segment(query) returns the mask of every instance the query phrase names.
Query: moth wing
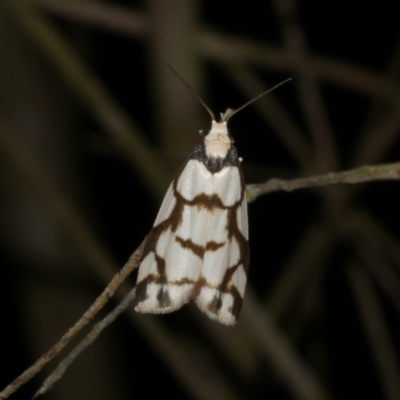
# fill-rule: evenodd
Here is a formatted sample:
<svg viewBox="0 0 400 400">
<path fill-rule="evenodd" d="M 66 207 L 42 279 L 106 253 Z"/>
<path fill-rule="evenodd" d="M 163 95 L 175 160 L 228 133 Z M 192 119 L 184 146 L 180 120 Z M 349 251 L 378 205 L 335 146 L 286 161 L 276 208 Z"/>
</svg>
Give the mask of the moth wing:
<svg viewBox="0 0 400 400">
<path fill-rule="evenodd" d="M 199 279 L 210 217 L 210 213 L 203 208 L 188 204 L 181 192 L 187 191 L 186 181 L 195 182 L 191 189 L 189 194 L 192 198 L 196 196 L 195 192 L 209 183 L 205 175 L 200 162 L 190 159 L 181 172 L 171 184 L 164 199 L 152 230 L 149 235 L 139 268 L 134 304 L 137 311 L 152 313 L 167 313 L 178 309 L 195 296 L 195 286 Z"/>
<path fill-rule="evenodd" d="M 231 167 L 227 169 L 227 176 L 217 176 L 214 185 L 218 185 L 219 195 L 231 204 L 225 204 L 226 208 L 214 208 L 209 227 L 206 246 L 196 302 L 199 308 L 209 317 L 221 323 L 228 325 L 233 325 L 237 322 L 242 304 L 247 278 L 247 272 L 249 261 L 248 234 L 247 204 L 244 191 L 244 186 L 239 167 Z"/>
</svg>

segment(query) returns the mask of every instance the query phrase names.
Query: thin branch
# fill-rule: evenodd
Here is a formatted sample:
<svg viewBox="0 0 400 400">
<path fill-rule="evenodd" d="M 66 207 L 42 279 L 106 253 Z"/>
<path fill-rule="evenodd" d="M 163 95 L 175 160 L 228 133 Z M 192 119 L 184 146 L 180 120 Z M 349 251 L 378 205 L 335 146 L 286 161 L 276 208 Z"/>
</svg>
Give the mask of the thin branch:
<svg viewBox="0 0 400 400">
<path fill-rule="evenodd" d="M 90 345 L 94 342 L 103 330 L 107 327 L 123 312 L 127 309 L 133 300 L 136 292 L 136 288 L 133 288 L 125 297 L 122 302 L 115 307 L 109 314 L 99 322 L 95 324 L 89 333 L 71 352 L 65 359 L 61 361 L 57 367 L 44 382 L 40 388 L 33 397 L 34 399 L 48 392 L 59 379 L 61 379 L 68 368 L 81 353 Z M 135 262 L 136 267 L 138 263 L 138 257 L 133 261 L 132 259 L 138 250 L 137 249 L 127 264 Z"/>
<path fill-rule="evenodd" d="M 298 189 L 325 186 L 335 184 L 353 184 L 383 180 L 400 180 L 400 163 L 393 163 L 391 164 L 385 164 L 374 166 L 365 166 L 347 171 L 335 173 L 331 173 L 304 178 L 289 180 L 271 179 L 264 183 L 256 184 L 250 184 L 246 186 L 248 202 L 250 203 L 262 195 L 273 192 L 282 191 L 290 192 Z"/>
<path fill-rule="evenodd" d="M 104 306 L 111 298 L 119 287 L 125 280 L 130 273 L 137 267 L 144 247 L 145 239 L 140 246 L 135 251 L 123 268 L 116 274 L 101 294 L 83 315 L 62 337 L 55 345 L 41 356 L 36 362 L 13 381 L 0 393 L 0 400 L 4 400 L 32 378 L 49 362 L 63 350 L 68 344 L 94 317 Z"/>
<path fill-rule="evenodd" d="M 15 134 L 5 125 L 0 116 L 0 148 L 2 160 L 9 163 L 11 172 L 15 179 L 21 179 L 35 190 L 47 204 L 50 212 L 54 213 L 63 227 L 82 254 L 97 279 L 107 285 L 119 267 L 106 250 L 106 246 L 100 242 L 76 209 L 67 201 L 57 189 L 29 152 L 18 141 Z M 128 308 L 129 319 L 148 341 L 153 348 L 168 365 L 169 369 L 192 395 L 196 394 L 197 398 L 210 400 L 226 398 L 233 399 L 237 397 L 230 381 L 219 373 L 208 377 L 198 378 L 204 370 L 218 371 L 214 359 L 208 359 L 207 365 L 192 364 L 190 355 L 175 336 L 168 332 L 157 318 L 146 317 L 138 315 L 133 308 Z M 115 295 L 122 302 L 123 285 Z M 0 399 L 3 400 L 11 394 L 8 388 L 8 395 Z"/>
<path fill-rule="evenodd" d="M 94 269 L 97 277 L 109 283 L 103 292 L 81 318 L 56 344 L 53 348 L 48 351 L 29 368 L 5 388 L 0 394 L 0 400 L 5 399 L 34 376 L 69 343 L 72 338 L 87 324 L 113 295 L 129 273 L 136 267 L 138 254 L 142 247 L 141 245 L 127 263 L 110 282 L 110 277 L 113 272 L 118 270 L 118 266 L 104 250 L 105 246 L 96 239 L 77 211 L 64 198 L 43 171 L 29 152 L 25 150 L 0 116 L 0 153 L 3 161 L 9 163 L 16 177 L 21 178 L 33 186 L 33 188 L 45 198 L 49 208 L 63 224 L 66 229 L 81 251 L 86 260 Z"/>
<path fill-rule="evenodd" d="M 174 360 L 178 357 L 174 354 L 173 354 L 169 357 L 173 360 Z M 159 331 L 155 329 L 153 329 L 152 332 L 156 332 L 159 333 Z M 239 58 L 241 55 L 237 53 L 234 55 L 237 55 Z M 246 46 L 243 46 L 243 50 L 248 50 L 244 47 Z M 332 182 L 335 183 L 345 183 L 343 182 Z M 394 179 L 392 178 L 383 178 L 386 179 Z M 356 183 L 354 182 L 346 182 L 349 183 Z M 380 88 L 382 91 L 382 86 Z M 285 190 L 283 189 L 278 189 L 281 190 Z M 222 41 L 218 42 L 221 43 L 221 42 Z M 244 43 L 245 45 L 247 44 L 245 43 Z M 357 76 L 354 77 L 357 78 Z M 257 194 L 256 198 L 258 196 Z M 255 199 L 255 198 L 256 197 L 252 198 Z M 219 54 L 221 54 L 220 52 Z M 365 83 L 364 81 L 363 83 Z M 293 190 L 292 188 L 291 190 Z M 72 3 L 72 0 L 71 1 Z M 82 2 L 83 4 L 83 1 Z M 208 49 L 207 50 L 208 52 Z M 333 70 L 332 71 L 333 73 Z"/>
</svg>

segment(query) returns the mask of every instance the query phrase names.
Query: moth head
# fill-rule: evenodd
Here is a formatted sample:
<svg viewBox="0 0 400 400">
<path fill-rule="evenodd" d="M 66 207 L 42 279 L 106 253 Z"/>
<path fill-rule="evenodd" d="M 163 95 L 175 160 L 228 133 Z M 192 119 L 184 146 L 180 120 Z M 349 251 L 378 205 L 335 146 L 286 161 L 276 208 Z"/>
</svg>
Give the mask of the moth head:
<svg viewBox="0 0 400 400">
<path fill-rule="evenodd" d="M 230 148 L 233 141 L 229 135 L 227 128 L 227 122 L 225 121 L 217 122 L 213 119 L 211 128 L 208 134 L 204 137 L 205 150 L 208 157 L 217 158 L 225 158 Z"/>
<path fill-rule="evenodd" d="M 212 121 L 212 125 L 210 130 L 208 134 L 205 136 L 205 140 L 209 141 L 218 140 L 228 144 L 232 142 L 227 129 L 227 122 L 225 121 L 220 122 Z"/>
</svg>

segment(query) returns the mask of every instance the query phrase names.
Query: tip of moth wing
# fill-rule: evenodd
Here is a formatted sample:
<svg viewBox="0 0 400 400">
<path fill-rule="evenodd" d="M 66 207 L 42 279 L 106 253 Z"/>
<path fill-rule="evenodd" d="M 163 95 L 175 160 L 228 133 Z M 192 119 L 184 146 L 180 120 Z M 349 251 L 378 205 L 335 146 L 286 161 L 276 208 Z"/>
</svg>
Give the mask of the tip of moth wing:
<svg viewBox="0 0 400 400">
<path fill-rule="evenodd" d="M 142 313 L 159 314 L 170 313 L 175 311 L 179 309 L 184 305 L 190 301 L 190 297 L 183 297 L 180 301 L 174 302 L 170 302 L 167 304 L 162 304 L 158 301 L 154 301 L 150 298 L 142 301 L 137 304 L 135 308 L 135 311 Z"/>
<path fill-rule="evenodd" d="M 232 314 L 228 312 L 221 312 L 215 313 L 211 311 L 206 308 L 204 308 L 197 303 L 199 309 L 208 317 L 213 320 L 227 326 L 234 326 L 238 323 L 238 319 Z"/>
<path fill-rule="evenodd" d="M 174 312 L 190 301 L 193 295 L 193 285 L 190 284 L 186 285 L 167 285 L 165 286 L 152 283 L 147 285 L 145 290 L 146 296 L 136 304 L 135 309 L 137 312 L 158 314 Z"/>
<path fill-rule="evenodd" d="M 210 302 L 209 294 L 211 294 L 212 288 L 211 290 L 207 288 L 207 289 L 200 292 L 200 296 L 196 297 L 196 304 L 201 311 L 205 314 L 211 319 L 228 326 L 233 326 L 237 324 L 238 320 L 238 316 L 234 315 L 230 310 L 223 307 L 215 307 L 212 301 Z"/>
<path fill-rule="evenodd" d="M 135 307 L 135 311 L 142 313 L 155 314 L 164 314 L 173 312 L 177 310 L 183 306 L 183 304 L 176 305 L 165 307 L 161 307 L 160 308 L 158 304 L 150 304 L 144 301 L 140 303 Z"/>
</svg>

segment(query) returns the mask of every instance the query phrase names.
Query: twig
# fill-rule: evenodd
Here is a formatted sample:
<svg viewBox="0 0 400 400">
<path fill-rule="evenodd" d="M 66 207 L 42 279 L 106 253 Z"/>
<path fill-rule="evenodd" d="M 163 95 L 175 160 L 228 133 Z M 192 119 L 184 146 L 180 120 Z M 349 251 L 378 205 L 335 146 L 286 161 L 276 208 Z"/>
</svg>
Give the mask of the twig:
<svg viewBox="0 0 400 400">
<path fill-rule="evenodd" d="M 76 334 L 80 332 L 94 317 L 110 299 L 118 288 L 124 281 L 129 274 L 137 267 L 145 243 L 145 239 L 140 246 L 135 251 L 123 268 L 116 274 L 101 294 L 83 315 L 62 337 L 55 345 L 41 356 L 36 362 L 13 381 L 0 393 L 0 400 L 4 400 L 33 377 L 50 361 L 63 350 Z"/>
<path fill-rule="evenodd" d="M 63 224 L 66 230 L 74 241 L 88 263 L 95 270 L 96 276 L 104 281 L 109 282 L 108 286 L 75 326 L 70 329 L 52 349 L 47 352 L 35 363 L 0 393 L 0 400 L 4 399 L 33 377 L 43 366 L 62 350 L 79 330 L 83 328 L 104 305 L 113 294 L 133 268 L 136 258 L 134 254 L 123 269 L 115 275 L 110 282 L 110 277 L 118 270 L 118 266 L 104 249 L 105 245 L 97 240 L 74 207 L 64 198 L 31 155 L 22 145 L 0 116 L 0 152 L 2 160 L 9 163 L 18 177 L 22 178 L 32 186 L 47 202 L 49 209 Z"/>
<path fill-rule="evenodd" d="M 126 310 L 133 300 L 136 292 L 135 288 L 133 288 L 119 305 L 103 319 L 94 325 L 92 329 L 89 333 L 55 369 L 44 382 L 40 388 L 33 397 L 34 399 L 48 392 L 58 380 L 62 378 L 67 369 L 82 352 L 84 350 L 95 341 L 102 331 L 112 323 L 120 314 Z M 135 259 L 136 265 L 137 267 L 137 259 Z M 134 257 L 135 253 L 130 260 Z"/>
<path fill-rule="evenodd" d="M 264 183 L 256 184 L 250 184 L 246 186 L 248 202 L 250 203 L 260 196 L 271 192 L 282 191 L 290 192 L 298 189 L 325 186 L 335 184 L 352 184 L 382 180 L 396 180 L 400 179 L 400 163 L 394 163 L 390 164 L 385 164 L 374 166 L 365 166 L 347 171 L 335 173 L 331 173 L 315 176 L 290 180 L 271 179 Z"/>
<path fill-rule="evenodd" d="M 31 155 L 16 138 L 17 135 L 4 124 L 0 116 L 0 153 L 2 161 L 9 162 L 14 179 L 21 179 L 38 193 L 48 206 L 50 212 L 55 215 L 75 245 L 81 252 L 94 276 L 106 285 L 120 267 L 107 252 L 105 244 L 101 243 L 80 214 L 63 196 L 57 189 L 45 172 Z M 199 399 L 215 400 L 236 398 L 231 380 L 220 376 L 223 374 L 213 374 L 208 377 L 199 378 L 204 370 L 218 370 L 213 359 L 210 359 L 207 365 L 193 364 L 189 353 L 182 347 L 182 343 L 161 324 L 158 319 L 149 316 L 143 317 L 139 316 L 133 308 L 128 308 L 129 321 L 134 323 L 136 328 L 141 331 L 155 351 L 168 365 L 169 369 L 186 388 L 191 393 Z M 115 295 L 119 301 L 123 299 L 122 295 L 123 287 Z"/>
<path fill-rule="evenodd" d="M 0 148 L 2 161 L 11 161 L 12 172 L 17 171 L 16 178 L 22 178 L 27 184 L 32 185 L 35 190 L 43 199 L 49 207 L 50 212 L 54 213 L 79 250 L 80 249 L 88 264 L 92 268 L 94 276 L 106 284 L 110 281 L 111 271 L 118 270 L 118 265 L 105 251 L 106 246 L 99 242 L 84 220 L 74 208 L 53 186 L 45 172 L 41 170 L 29 153 L 23 149 L 16 139 L 14 134 L 5 127 L 0 118 Z M 235 399 L 232 383 L 229 379 L 221 379 L 221 373 L 218 377 L 214 374 L 208 378 L 203 376 L 199 379 L 204 370 L 217 370 L 212 359 L 206 367 L 193 364 L 189 353 L 182 347 L 182 343 L 161 324 L 158 320 L 148 316 L 140 317 L 133 308 L 128 308 L 129 321 L 134 323 L 139 330 L 158 354 L 168 364 L 169 369 L 186 388 L 199 399 L 216 400 L 223 398 Z M 122 302 L 122 287 L 115 295 Z M 3 400 L 14 392 L 9 390 L 5 396 L 0 399 Z M 25 379 L 25 384 L 30 378 Z"/>
</svg>

